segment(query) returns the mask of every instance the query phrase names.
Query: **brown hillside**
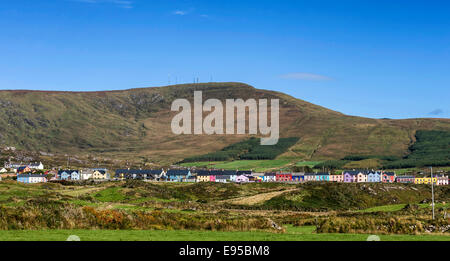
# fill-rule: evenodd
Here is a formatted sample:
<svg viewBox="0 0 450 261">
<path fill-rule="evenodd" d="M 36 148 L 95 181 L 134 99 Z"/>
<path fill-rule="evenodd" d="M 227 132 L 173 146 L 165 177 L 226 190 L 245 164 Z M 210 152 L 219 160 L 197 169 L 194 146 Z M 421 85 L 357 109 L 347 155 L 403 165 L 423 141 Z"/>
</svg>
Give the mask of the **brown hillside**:
<svg viewBox="0 0 450 261">
<path fill-rule="evenodd" d="M 242 135 L 201 136 L 193 135 L 178 136 L 171 133 L 170 123 L 174 114 L 170 109 L 171 102 L 177 98 L 186 98 L 192 100 L 193 90 L 203 90 L 203 99 L 218 98 L 224 100 L 228 98 L 280 98 L 280 129 L 282 137 L 300 137 L 299 142 L 281 157 L 291 157 L 301 159 L 318 159 L 339 158 L 352 154 L 391 155 L 404 155 L 413 140 L 415 131 L 419 129 L 441 129 L 450 130 L 450 119 L 427 119 L 385 120 L 348 116 L 292 97 L 282 93 L 257 89 L 242 83 L 201 83 L 152 88 L 143 88 L 118 91 L 90 92 L 0 91 L 0 143 L 4 146 L 14 146 L 18 148 L 55 153 L 100 155 L 113 158 L 130 159 L 141 158 L 151 162 L 172 163 L 189 156 L 216 151 L 246 137 Z"/>
</svg>

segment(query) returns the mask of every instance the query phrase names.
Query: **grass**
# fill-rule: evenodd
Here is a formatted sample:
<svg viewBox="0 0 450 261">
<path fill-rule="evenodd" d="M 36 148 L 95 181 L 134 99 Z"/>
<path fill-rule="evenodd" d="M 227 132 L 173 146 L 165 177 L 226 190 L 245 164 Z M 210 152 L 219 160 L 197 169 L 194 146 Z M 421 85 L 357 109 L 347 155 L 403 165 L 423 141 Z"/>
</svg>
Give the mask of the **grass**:
<svg viewBox="0 0 450 261">
<path fill-rule="evenodd" d="M 398 233 L 397 235 L 381 236 L 382 240 L 448 240 L 450 235 L 445 236 L 437 232 L 427 235 L 412 236 L 407 233 L 420 233 L 424 231 L 408 232 L 401 230 L 366 230 L 364 226 L 372 220 L 377 221 L 392 218 L 427 224 L 431 214 L 430 205 L 418 203 L 431 197 L 429 187 L 423 185 L 401 184 L 362 184 L 316 183 L 294 184 L 270 183 L 227 184 L 215 183 L 149 183 L 137 181 L 112 182 L 90 185 L 74 185 L 46 184 L 26 185 L 10 182 L 0 182 L 0 195 L 4 200 L 0 201 L 0 224 L 5 231 L 0 231 L 0 240 L 64 240 L 70 235 L 75 234 L 86 240 L 182 240 L 193 241 L 210 240 L 241 241 L 258 240 L 290 241 L 313 240 L 366 240 L 368 231 L 376 233 Z M 315 226 L 320 229 L 322 222 L 332 219 L 337 222 L 327 226 L 332 228 L 340 224 L 354 224 L 346 222 L 361 221 L 355 230 L 326 230 L 317 230 L 324 233 L 315 233 Z M 449 202 L 448 198 L 450 186 L 435 187 L 435 197 L 438 202 Z M 274 232 L 268 218 L 287 229 L 285 233 Z M 436 205 L 437 216 L 442 216 L 446 205 L 440 203 Z M 408 203 L 419 205 L 420 209 L 408 208 L 412 211 L 401 211 Z M 120 231 L 113 231 L 108 229 L 123 229 Z M 79 213 L 89 213 L 85 217 Z M 338 231 L 347 233 L 333 234 Z"/>
<path fill-rule="evenodd" d="M 181 163 L 180 165 L 184 167 L 191 168 L 189 167 L 207 168 L 213 168 L 214 165 L 219 164 L 226 163 L 223 161 L 214 161 L 208 162 L 210 161 L 206 161 L 202 162 L 195 162 Z"/>
<path fill-rule="evenodd" d="M 308 226 L 298 227 L 288 226 L 286 233 L 275 233 L 260 231 L 238 232 L 200 231 L 182 230 L 171 230 L 167 231 L 155 230 L 48 230 L 26 231 L 0 231 L 0 241 L 64 241 L 71 235 L 77 235 L 83 241 L 366 241 L 369 234 L 318 234 L 314 233 L 315 227 Z M 436 235 L 378 235 L 382 241 L 450 241 L 450 235 L 434 234 Z"/>
<path fill-rule="evenodd" d="M 307 166 L 312 168 L 316 165 L 322 162 L 323 161 L 300 161 L 295 164 L 295 166 L 302 167 Z"/>
<path fill-rule="evenodd" d="M 266 171 L 271 170 L 275 170 L 283 167 L 290 163 L 290 161 L 288 160 L 276 159 L 274 160 L 238 160 L 230 162 L 216 164 L 215 163 L 214 168 L 221 169 L 231 169 L 248 170 L 252 170 L 258 172 Z"/>
<path fill-rule="evenodd" d="M 291 163 L 291 160 L 279 159 L 273 160 L 238 160 L 227 162 L 222 161 L 210 162 L 197 162 L 183 163 L 179 165 L 186 167 L 190 167 L 224 169 L 230 169 L 235 170 L 233 169 L 246 170 L 252 170 L 257 172 L 261 172 L 273 170 L 277 170 Z"/>
<path fill-rule="evenodd" d="M 112 188 L 107 188 L 101 191 L 94 195 L 96 199 L 102 202 L 117 202 L 121 201 L 125 199 L 125 195 L 124 195 L 120 192 L 121 188 L 117 187 L 110 187 Z"/>
<path fill-rule="evenodd" d="M 359 212 L 363 212 L 367 213 L 374 212 L 393 212 L 398 211 L 403 209 L 407 204 L 393 204 L 391 205 L 386 205 L 369 208 L 362 210 L 357 211 Z M 448 205 L 441 203 L 436 203 L 435 206 L 436 210 L 437 208 L 448 207 Z M 421 208 L 431 208 L 431 205 L 429 204 L 416 204 Z"/>
</svg>

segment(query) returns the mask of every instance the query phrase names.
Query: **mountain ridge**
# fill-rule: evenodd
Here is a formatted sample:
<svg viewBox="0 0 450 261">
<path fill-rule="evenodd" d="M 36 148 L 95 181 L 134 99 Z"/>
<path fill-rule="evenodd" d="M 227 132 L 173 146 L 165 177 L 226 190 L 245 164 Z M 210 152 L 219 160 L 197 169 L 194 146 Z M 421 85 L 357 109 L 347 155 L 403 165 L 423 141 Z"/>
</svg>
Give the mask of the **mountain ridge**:
<svg viewBox="0 0 450 261">
<path fill-rule="evenodd" d="M 245 83 L 227 82 L 223 83 L 200 83 L 103 91 L 81 92 L 24 90 L 0 90 L 0 145 L 16 147 L 33 151 L 42 151 L 50 153 L 84 154 L 124 159 L 136 159 L 151 162 L 173 163 L 192 155 L 198 155 L 219 150 L 231 144 L 249 137 L 249 135 L 186 135 L 178 136 L 171 133 L 170 126 L 171 119 L 177 113 L 170 111 L 171 102 L 178 98 L 185 98 L 191 101 L 195 90 L 203 90 L 203 99 L 216 98 L 223 100 L 230 98 L 254 99 L 267 98 L 280 98 L 280 129 L 281 137 L 297 137 L 301 139 L 288 151 L 279 157 L 285 158 L 312 159 L 334 159 L 353 154 L 405 155 L 410 144 L 414 142 L 414 132 L 421 129 L 450 130 L 450 119 L 428 118 L 402 119 L 374 119 L 348 115 L 316 105 L 280 92 L 258 89 Z"/>
</svg>

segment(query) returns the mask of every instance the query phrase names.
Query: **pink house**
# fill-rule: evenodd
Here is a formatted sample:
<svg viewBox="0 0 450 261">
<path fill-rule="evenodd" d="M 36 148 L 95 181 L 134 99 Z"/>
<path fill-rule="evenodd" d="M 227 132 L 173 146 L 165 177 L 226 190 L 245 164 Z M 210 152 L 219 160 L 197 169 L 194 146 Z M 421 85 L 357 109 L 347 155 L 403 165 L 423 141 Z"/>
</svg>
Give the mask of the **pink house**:
<svg viewBox="0 0 450 261">
<path fill-rule="evenodd" d="M 216 176 L 214 175 L 210 175 L 210 182 L 215 182 L 216 180 Z"/>
</svg>

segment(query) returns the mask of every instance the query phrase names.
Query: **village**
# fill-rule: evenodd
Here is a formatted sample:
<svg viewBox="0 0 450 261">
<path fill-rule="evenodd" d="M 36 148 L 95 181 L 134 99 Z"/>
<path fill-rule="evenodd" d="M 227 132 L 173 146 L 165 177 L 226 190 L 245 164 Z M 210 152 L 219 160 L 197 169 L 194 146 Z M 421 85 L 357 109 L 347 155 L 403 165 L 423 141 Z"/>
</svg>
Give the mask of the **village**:
<svg viewBox="0 0 450 261">
<path fill-rule="evenodd" d="M 58 170 L 54 169 L 46 170 L 42 162 L 28 163 L 15 163 L 7 162 L 0 171 L 0 181 L 4 178 L 14 179 L 21 183 L 39 183 L 63 181 L 84 181 L 88 180 L 101 181 L 139 180 L 153 182 L 191 182 L 245 183 L 254 182 L 271 182 L 292 183 L 315 182 L 361 183 L 399 183 L 422 184 L 432 184 L 440 186 L 449 184 L 448 175 L 442 174 L 426 177 L 428 176 L 397 175 L 395 172 L 391 172 L 380 170 L 345 170 L 338 174 L 333 174 L 329 172 L 318 172 L 314 173 L 296 172 L 269 172 L 265 173 L 248 170 L 200 169 L 186 169 L 174 168 L 165 170 L 163 169 L 118 169 L 111 173 L 108 169 L 102 168 L 62 169 Z"/>
</svg>

